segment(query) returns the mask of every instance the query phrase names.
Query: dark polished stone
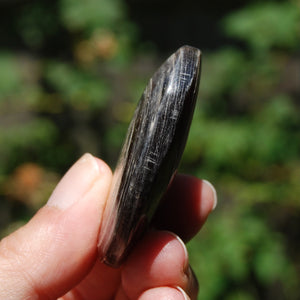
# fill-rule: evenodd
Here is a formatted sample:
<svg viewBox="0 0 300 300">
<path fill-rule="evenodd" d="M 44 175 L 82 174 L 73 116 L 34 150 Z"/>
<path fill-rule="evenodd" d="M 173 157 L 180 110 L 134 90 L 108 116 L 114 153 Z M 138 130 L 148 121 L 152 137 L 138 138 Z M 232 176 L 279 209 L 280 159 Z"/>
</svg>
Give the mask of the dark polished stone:
<svg viewBox="0 0 300 300">
<path fill-rule="evenodd" d="M 150 80 L 141 98 L 128 130 L 127 136 L 115 171 L 110 194 L 104 214 L 98 244 L 100 259 L 110 266 L 117 267 L 128 254 L 132 246 L 148 227 L 155 210 L 178 166 L 185 146 L 197 96 L 200 74 L 200 61 L 201 53 L 198 49 L 188 46 L 183 46 L 166 61 L 156 72 Z"/>
</svg>

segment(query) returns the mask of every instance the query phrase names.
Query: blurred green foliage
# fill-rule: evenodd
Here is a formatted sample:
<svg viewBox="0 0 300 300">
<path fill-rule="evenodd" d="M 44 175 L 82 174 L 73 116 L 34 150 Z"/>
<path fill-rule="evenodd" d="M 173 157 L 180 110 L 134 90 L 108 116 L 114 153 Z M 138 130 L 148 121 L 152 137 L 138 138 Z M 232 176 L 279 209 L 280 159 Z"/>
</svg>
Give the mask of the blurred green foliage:
<svg viewBox="0 0 300 300">
<path fill-rule="evenodd" d="M 300 237 L 298 228 L 300 224 L 300 119 L 299 115 L 300 95 L 300 38 L 300 6 L 295 0 L 283 1 L 255 1 L 233 12 L 219 22 L 225 36 L 232 39 L 233 43 L 213 51 L 204 51 L 199 100 L 183 160 L 180 170 L 208 179 L 216 185 L 219 198 L 218 206 L 199 235 L 189 245 L 190 259 L 200 282 L 200 299 L 250 300 L 255 299 L 298 299 L 300 294 Z M 139 39 L 138 26 L 129 21 L 126 4 L 121 0 L 60 0 L 56 1 L 26 1 L 18 6 L 11 21 L 21 44 L 16 47 L 1 47 L 0 52 L 0 213 L 1 236 L 25 222 L 46 200 L 59 178 L 80 155 L 88 151 L 105 159 L 113 166 L 136 103 L 149 77 L 163 59 L 147 44 Z"/>
<path fill-rule="evenodd" d="M 243 42 L 241 47 L 224 48 L 204 56 L 200 94 L 202 104 L 194 120 L 185 156 L 187 165 L 186 170 L 190 170 L 201 177 L 205 176 L 217 184 L 219 195 L 219 208 L 210 218 L 209 224 L 198 237 L 190 244 L 191 260 L 196 262 L 196 271 L 200 278 L 202 299 L 298 299 L 300 294 L 299 285 L 299 235 L 293 225 L 299 227 L 300 216 L 299 187 L 300 122 L 299 111 L 299 66 L 300 11 L 298 3 L 287 2 L 275 2 L 257 3 L 244 8 L 229 15 L 221 22 L 226 34 Z"/>
<path fill-rule="evenodd" d="M 257 54 L 261 53 L 262 55 L 265 51 L 269 51 L 276 46 L 280 49 L 287 49 L 292 50 L 299 46 L 299 39 L 297 38 L 299 35 L 299 4 L 295 1 L 287 1 L 284 3 L 271 1 L 263 3 L 257 3 L 227 17 L 224 23 L 228 35 L 239 38 L 250 46 L 253 53 Z"/>
</svg>

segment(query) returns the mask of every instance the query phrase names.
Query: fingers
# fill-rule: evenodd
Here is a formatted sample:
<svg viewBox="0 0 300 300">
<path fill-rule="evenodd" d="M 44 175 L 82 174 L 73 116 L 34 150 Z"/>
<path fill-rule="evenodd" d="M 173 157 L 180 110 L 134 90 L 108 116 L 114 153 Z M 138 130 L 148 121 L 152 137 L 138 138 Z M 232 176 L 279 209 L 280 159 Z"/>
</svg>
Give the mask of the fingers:
<svg viewBox="0 0 300 300">
<path fill-rule="evenodd" d="M 64 294 L 81 280 L 90 270 L 93 266 L 97 255 L 97 238 L 102 214 L 111 180 L 111 172 L 109 168 L 104 162 L 86 154 L 68 171 L 56 188 L 45 207 L 40 210 L 27 225 L 23 227 L 0 242 L 0 299 L 26 299 L 45 298 L 55 299 Z"/>
<path fill-rule="evenodd" d="M 100 299 L 114 299 L 114 296 L 119 288 L 120 282 L 120 271 L 121 270 L 109 267 L 101 262 L 100 259 L 97 259 L 95 264 L 90 272 L 75 288 L 65 295 L 62 299 L 66 300 L 81 299 L 95 300 Z"/>
<path fill-rule="evenodd" d="M 183 299 L 179 297 L 187 296 L 191 299 L 197 299 L 198 285 L 196 278 L 188 263 L 188 257 L 186 249 L 182 241 L 178 238 L 169 232 L 156 231 L 151 233 L 140 242 L 134 250 L 125 264 L 122 274 L 122 289 L 120 299 L 146 299 L 155 299 L 154 295 L 160 299 L 164 293 L 169 293 L 170 297 L 176 299 Z M 199 230 L 206 220 L 209 214 L 215 207 L 217 203 L 217 197 L 215 189 L 209 182 L 200 180 L 192 176 L 178 175 L 174 179 L 167 192 L 158 210 L 153 219 L 153 223 L 154 227 L 159 229 L 168 230 L 177 234 L 185 241 L 191 239 Z M 179 287 L 183 289 L 186 294 L 179 294 L 177 290 L 172 290 L 173 287 Z"/>
<path fill-rule="evenodd" d="M 0 298 L 6 299 L 57 298 L 70 290 L 80 282 L 76 289 L 69 293 L 70 298 L 85 294 L 90 291 L 89 300 L 95 296 L 92 291 L 99 291 L 99 283 L 96 279 L 102 281 L 101 291 L 107 290 L 106 297 L 110 299 L 120 281 L 120 272 L 110 269 L 105 271 L 106 266 L 97 261 L 97 242 L 98 232 L 111 180 L 111 171 L 105 163 L 89 155 L 85 155 L 67 173 L 56 188 L 45 207 L 40 210 L 28 224 L 10 236 L 0 242 Z M 153 295 L 162 295 L 168 291 L 176 298 L 181 295 L 177 293 L 182 287 L 191 299 L 196 299 L 197 289 L 197 283 L 188 265 L 187 252 L 182 242 L 172 234 L 165 232 L 156 232 L 145 237 L 130 256 L 124 267 L 122 274 L 122 289 L 118 289 L 120 294 L 129 295 L 130 299 L 146 299 Z M 190 239 L 200 228 L 216 203 L 215 191 L 209 183 L 187 176 L 176 177 L 167 194 L 164 202 L 155 218 L 156 227 L 172 230 L 186 240 Z"/>
<path fill-rule="evenodd" d="M 154 288 L 163 287 L 181 287 L 192 299 L 196 299 L 198 288 L 197 282 L 189 266 L 187 251 L 182 241 L 172 233 L 163 231 L 155 231 L 150 233 L 139 243 L 123 266 L 122 277 L 122 289 L 129 299 L 138 299 L 138 297 L 147 297 L 153 292 L 159 292 Z M 152 292 L 147 290 L 152 289 Z"/>
<path fill-rule="evenodd" d="M 185 242 L 191 239 L 200 229 L 206 220 L 209 214 L 215 207 L 217 203 L 217 198 L 216 191 L 210 183 L 204 180 L 200 180 L 192 176 L 184 175 L 177 175 L 174 179 L 167 192 L 159 208 L 154 217 L 153 222 L 154 227 L 158 229 L 167 230 L 176 233 Z"/>
</svg>

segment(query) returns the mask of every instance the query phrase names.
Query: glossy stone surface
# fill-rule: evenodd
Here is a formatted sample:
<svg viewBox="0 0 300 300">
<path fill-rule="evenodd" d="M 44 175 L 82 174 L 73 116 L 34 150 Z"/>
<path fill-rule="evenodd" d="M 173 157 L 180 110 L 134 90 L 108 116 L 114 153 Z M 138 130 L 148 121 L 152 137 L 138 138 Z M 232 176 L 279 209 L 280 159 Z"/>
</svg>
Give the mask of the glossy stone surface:
<svg viewBox="0 0 300 300">
<path fill-rule="evenodd" d="M 198 49 L 184 45 L 172 55 L 156 72 L 150 80 L 141 98 L 128 130 L 127 135 L 114 175 L 111 190 L 105 210 L 99 238 L 98 247 L 100 259 L 110 266 L 117 267 L 128 254 L 132 246 L 136 241 L 147 229 L 155 210 L 179 164 L 185 146 L 197 96 L 200 74 L 200 61 L 201 53 Z"/>
</svg>

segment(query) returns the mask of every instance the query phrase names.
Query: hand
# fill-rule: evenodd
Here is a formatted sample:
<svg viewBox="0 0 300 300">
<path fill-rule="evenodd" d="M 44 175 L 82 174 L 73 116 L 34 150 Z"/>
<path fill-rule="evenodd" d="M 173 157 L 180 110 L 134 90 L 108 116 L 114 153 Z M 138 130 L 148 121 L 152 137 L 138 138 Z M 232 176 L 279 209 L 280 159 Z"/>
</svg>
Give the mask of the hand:
<svg viewBox="0 0 300 300">
<path fill-rule="evenodd" d="M 189 266 L 186 248 L 178 236 L 162 229 L 172 230 L 184 240 L 188 240 L 200 229 L 216 202 L 215 191 L 209 183 L 187 176 L 177 176 L 166 194 L 165 205 L 161 207 L 154 220 L 154 225 L 157 229 L 150 232 L 139 242 L 123 265 L 118 269 L 113 269 L 101 263 L 97 256 L 97 239 L 103 213 L 112 175 L 108 166 L 102 161 L 87 153 L 72 166 L 57 186 L 46 205 L 24 226 L 0 242 L 0 299 L 118 299 L 196 299 L 197 291 L 197 282 Z M 184 196 L 184 201 L 178 201 Z M 172 203 L 171 210 L 168 202 Z"/>
</svg>

